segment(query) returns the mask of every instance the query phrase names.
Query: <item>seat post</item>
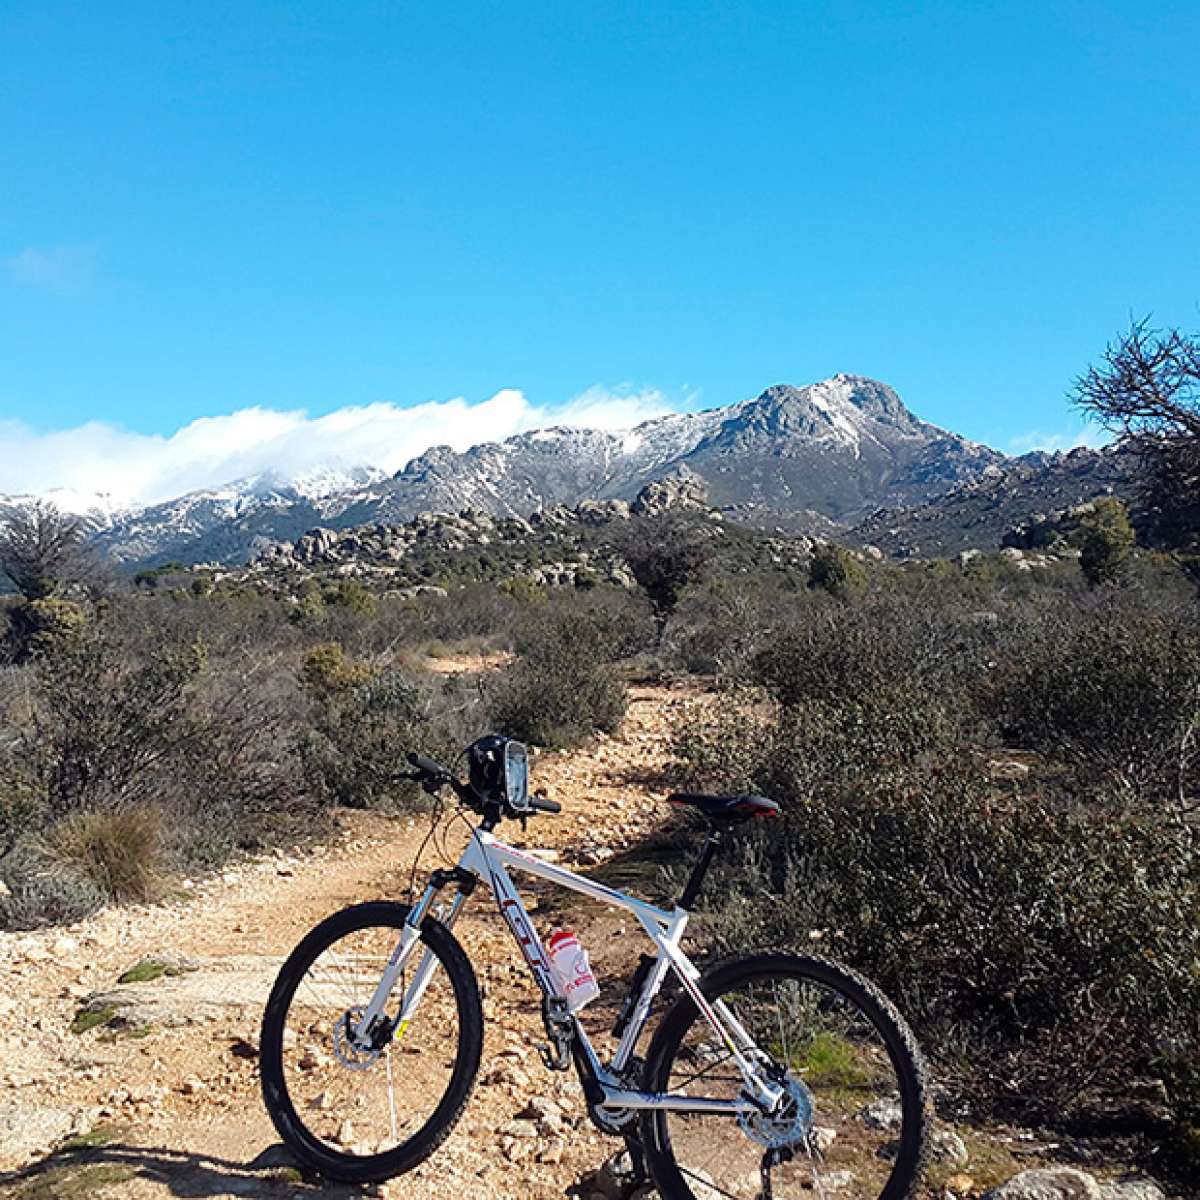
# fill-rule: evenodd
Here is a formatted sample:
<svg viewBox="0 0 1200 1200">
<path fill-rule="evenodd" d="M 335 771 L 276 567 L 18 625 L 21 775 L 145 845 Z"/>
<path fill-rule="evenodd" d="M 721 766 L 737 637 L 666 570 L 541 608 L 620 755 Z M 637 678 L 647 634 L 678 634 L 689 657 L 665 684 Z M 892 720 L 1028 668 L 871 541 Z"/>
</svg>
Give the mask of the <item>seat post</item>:
<svg viewBox="0 0 1200 1200">
<path fill-rule="evenodd" d="M 722 838 L 721 831 L 710 825 L 705 841 L 678 903 L 678 907 L 687 910 L 691 909 L 701 889 L 705 877 Z"/>
</svg>

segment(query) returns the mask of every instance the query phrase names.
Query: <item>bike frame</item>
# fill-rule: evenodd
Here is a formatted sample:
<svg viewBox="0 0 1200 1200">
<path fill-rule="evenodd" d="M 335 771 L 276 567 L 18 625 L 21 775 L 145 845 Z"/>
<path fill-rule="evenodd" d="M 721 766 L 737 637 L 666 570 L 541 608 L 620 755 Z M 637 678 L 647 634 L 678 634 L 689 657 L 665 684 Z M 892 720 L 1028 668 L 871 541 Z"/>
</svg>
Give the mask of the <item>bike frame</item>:
<svg viewBox="0 0 1200 1200">
<path fill-rule="evenodd" d="M 657 1109 L 684 1112 L 739 1114 L 772 1111 L 783 1096 L 783 1089 L 766 1078 L 759 1064 L 766 1058 L 723 1002 L 709 1003 L 700 986 L 701 974 L 679 947 L 690 913 L 679 906 L 668 912 L 499 841 L 488 829 L 476 828 L 453 872 L 435 872 L 419 902 L 414 906 L 372 998 L 353 1034 L 365 1044 L 385 1013 L 391 994 L 411 963 L 420 939 L 420 928 L 441 888 L 455 880 L 459 889 L 442 922 L 451 928 L 477 882 L 489 888 L 544 997 L 566 1004 L 554 978 L 545 949 L 508 871 L 515 869 L 633 914 L 658 952 L 647 975 L 609 1068 L 602 1065 L 577 1015 L 571 1014 L 572 1030 L 590 1074 L 600 1089 L 599 1107 L 605 1110 Z M 656 998 L 669 972 L 673 971 L 738 1068 L 744 1081 L 743 1095 L 733 1100 L 643 1092 L 627 1088 L 619 1078 L 629 1065 Z M 392 1037 L 399 1040 L 411 1024 L 437 967 L 437 958 L 427 949 L 404 990 Z"/>
</svg>

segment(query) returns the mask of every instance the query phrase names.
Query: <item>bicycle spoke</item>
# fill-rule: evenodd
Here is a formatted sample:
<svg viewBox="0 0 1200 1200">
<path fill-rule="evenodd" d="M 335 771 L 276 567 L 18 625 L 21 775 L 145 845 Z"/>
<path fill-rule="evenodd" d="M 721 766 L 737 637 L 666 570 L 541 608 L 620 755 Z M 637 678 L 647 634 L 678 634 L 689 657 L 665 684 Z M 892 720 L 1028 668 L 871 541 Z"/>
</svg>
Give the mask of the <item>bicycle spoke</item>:
<svg viewBox="0 0 1200 1200">
<path fill-rule="evenodd" d="M 293 1106 L 313 1136 L 339 1153 L 376 1154 L 398 1145 L 426 1122 L 449 1083 L 453 1062 L 447 1061 L 446 1046 L 458 1044 L 457 1009 L 444 974 L 437 970 L 429 980 L 416 1018 L 405 1031 L 402 1050 L 390 1039 L 377 1049 L 353 1044 L 358 1021 L 376 993 L 401 931 L 393 927 L 376 927 L 354 931 L 324 949 L 298 982 L 284 1026 L 284 1077 Z"/>
<path fill-rule="evenodd" d="M 692 1075 L 687 1077 L 673 1086 L 673 1091 L 681 1091 L 684 1087 L 698 1079 L 705 1077 L 710 1072 L 727 1062 L 733 1057 L 732 1052 L 726 1052 L 720 1059 Z"/>
<path fill-rule="evenodd" d="M 897 1158 L 893 1145 L 900 1131 L 863 1120 L 859 1114 L 866 1105 L 900 1095 L 900 1080 L 879 1030 L 851 999 L 817 980 L 769 975 L 742 983 L 717 997 L 753 1043 L 748 1056 L 784 1094 L 773 1112 L 655 1114 L 655 1130 L 696 1199 L 759 1200 L 766 1190 L 774 1200 L 863 1200 L 880 1195 Z M 730 1071 L 731 1051 L 716 1054 L 711 1026 L 696 1012 L 675 1049 L 667 1078 L 658 1081 L 667 1091 L 707 1099 L 732 1101 L 743 1094 L 744 1080 Z M 836 1195 L 827 1182 L 831 1174 L 838 1177 Z"/>
</svg>

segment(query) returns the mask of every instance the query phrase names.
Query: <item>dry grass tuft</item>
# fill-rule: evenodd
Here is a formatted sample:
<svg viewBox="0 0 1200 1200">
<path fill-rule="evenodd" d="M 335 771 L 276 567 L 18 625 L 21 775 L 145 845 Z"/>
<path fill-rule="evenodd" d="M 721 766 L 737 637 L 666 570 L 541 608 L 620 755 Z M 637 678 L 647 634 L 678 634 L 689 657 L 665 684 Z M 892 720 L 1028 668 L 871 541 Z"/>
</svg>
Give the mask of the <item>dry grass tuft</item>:
<svg viewBox="0 0 1200 1200">
<path fill-rule="evenodd" d="M 46 834 L 46 845 L 51 858 L 78 869 L 115 901 L 147 901 L 156 897 L 160 887 L 159 871 L 162 837 L 162 818 L 158 809 L 148 805 L 73 814 L 55 824 Z"/>
</svg>

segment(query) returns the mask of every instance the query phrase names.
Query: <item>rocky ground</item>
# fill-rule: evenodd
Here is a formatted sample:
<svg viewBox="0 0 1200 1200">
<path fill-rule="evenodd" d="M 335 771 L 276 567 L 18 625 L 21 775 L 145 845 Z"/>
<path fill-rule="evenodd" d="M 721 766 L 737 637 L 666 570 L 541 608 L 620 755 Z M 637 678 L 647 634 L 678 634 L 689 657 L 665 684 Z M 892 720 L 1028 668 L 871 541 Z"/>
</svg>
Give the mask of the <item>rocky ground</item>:
<svg viewBox="0 0 1200 1200">
<path fill-rule="evenodd" d="M 241 1196 L 348 1197 L 363 1193 L 302 1176 L 281 1147 L 260 1102 L 256 1050 L 261 1007 L 283 956 L 316 921 L 342 906 L 368 898 L 405 896 L 412 861 L 428 825 L 421 817 L 398 823 L 368 813 L 345 814 L 340 842 L 304 855 L 276 855 L 203 881 L 186 881 L 170 899 L 155 906 L 109 909 L 71 928 L 0 936 L 0 1194 L 28 1200 L 103 1195 L 152 1198 Z M 621 1182 L 607 1162 L 621 1146 L 589 1125 L 574 1077 L 545 1071 L 532 1045 L 541 1038 L 538 995 L 494 909 L 480 895 L 457 930 L 480 976 L 488 1025 L 479 1087 L 461 1123 L 437 1155 L 411 1175 L 374 1190 L 375 1195 L 425 1200 L 450 1196 L 518 1200 L 619 1195 Z M 705 702 L 693 690 L 635 686 L 622 732 L 574 755 L 543 755 L 534 764 L 535 782 L 564 804 L 565 814 L 505 831 L 514 844 L 542 848 L 569 865 L 586 866 L 610 860 L 669 820 L 658 772 L 665 759 L 669 720 L 681 705 Z M 1113 1169 L 1088 1174 L 1054 1163 L 1054 1150 L 1028 1132 L 941 1130 L 930 1195 L 972 1196 L 1015 1176 L 996 1196 L 1005 1200 L 1156 1200 L 1151 1185 L 1100 1183 Z M 570 920 L 591 950 L 598 975 L 615 994 L 635 952 L 620 915 L 573 905 L 563 913 L 551 896 L 533 887 L 535 921 Z M 467 831 L 458 823 L 448 828 L 446 848 L 456 855 Z M 612 1015 L 601 1002 L 589 1021 L 602 1028 Z M 432 849 L 421 866 L 438 865 Z"/>
</svg>

